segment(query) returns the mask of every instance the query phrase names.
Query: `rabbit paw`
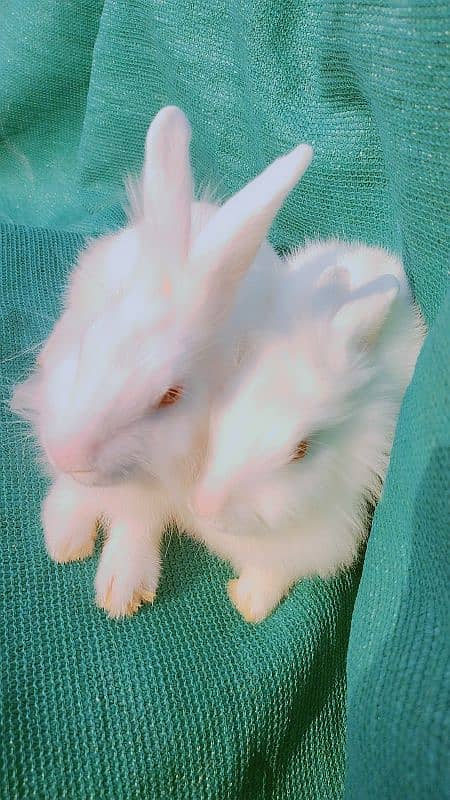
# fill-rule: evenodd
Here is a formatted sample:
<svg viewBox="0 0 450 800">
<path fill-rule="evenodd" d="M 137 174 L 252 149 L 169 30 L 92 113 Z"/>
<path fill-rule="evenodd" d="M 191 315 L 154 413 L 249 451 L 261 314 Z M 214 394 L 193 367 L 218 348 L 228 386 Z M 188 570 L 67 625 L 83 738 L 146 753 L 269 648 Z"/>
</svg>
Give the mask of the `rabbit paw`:
<svg viewBox="0 0 450 800">
<path fill-rule="evenodd" d="M 47 494 L 42 507 L 42 518 L 46 547 L 48 554 L 55 562 L 62 563 L 83 559 L 91 555 L 94 548 L 97 531 L 97 515 L 88 499 L 84 497 L 82 492 L 68 480 L 58 479 Z"/>
<path fill-rule="evenodd" d="M 149 539 L 140 535 L 136 536 L 131 526 L 123 523 L 113 525 L 101 557 L 95 580 L 96 596 L 96 604 L 112 618 L 130 616 L 137 612 L 143 603 L 153 603 L 155 597 L 159 572 L 159 553 L 154 550 Z"/>
<path fill-rule="evenodd" d="M 227 587 L 229 598 L 237 610 L 247 622 L 257 623 L 269 616 L 287 592 L 288 587 L 270 572 L 251 568 L 243 571 L 239 578 L 230 580 Z"/>
<path fill-rule="evenodd" d="M 115 619 L 134 615 L 144 603 L 153 603 L 155 598 L 155 593 L 142 587 L 142 586 L 137 589 L 131 590 L 121 578 L 120 574 L 115 574 L 108 576 L 105 571 L 104 575 L 98 577 L 96 581 L 96 603 L 99 608 L 105 611 L 110 618 Z"/>
</svg>

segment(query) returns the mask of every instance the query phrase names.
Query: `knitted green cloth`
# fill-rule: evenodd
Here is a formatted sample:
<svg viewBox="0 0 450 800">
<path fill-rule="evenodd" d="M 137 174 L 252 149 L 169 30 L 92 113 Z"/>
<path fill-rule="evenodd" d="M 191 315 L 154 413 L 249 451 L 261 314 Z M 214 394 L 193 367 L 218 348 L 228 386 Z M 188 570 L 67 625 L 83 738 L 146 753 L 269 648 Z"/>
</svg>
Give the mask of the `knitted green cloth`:
<svg viewBox="0 0 450 800">
<path fill-rule="evenodd" d="M 403 406 L 385 492 L 378 507 L 358 590 L 359 570 L 338 580 L 302 582 L 270 618 L 256 627 L 244 623 L 228 602 L 224 586 L 230 570 L 198 545 L 176 534 L 165 541 L 164 571 L 157 602 L 131 619 L 113 623 L 93 605 L 93 583 L 97 559 L 59 567 L 46 557 L 38 514 L 46 485 L 22 427 L 1 405 L 0 667 L 1 671 L 0 793 L 1 799 L 212 800 L 352 800 L 444 798 L 450 782 L 447 768 L 449 619 L 447 533 L 449 513 L 449 304 L 447 297 L 449 168 L 446 153 L 448 75 L 447 4 L 372 0 L 216 0 L 64 0 L 12 0 L 2 11 L 0 33 L 0 263 L 1 275 L 0 358 L 2 402 L 33 360 L 30 348 L 44 338 L 56 317 L 61 287 L 86 234 L 101 233 L 122 223 L 123 175 L 140 169 L 146 126 L 162 104 L 175 103 L 185 111 L 193 126 L 192 159 L 198 184 L 211 183 L 226 197 L 281 153 L 303 140 L 315 145 L 315 161 L 284 207 L 271 231 L 272 243 L 283 249 L 317 236 L 343 236 L 393 248 L 401 254 L 430 331 Z"/>
</svg>

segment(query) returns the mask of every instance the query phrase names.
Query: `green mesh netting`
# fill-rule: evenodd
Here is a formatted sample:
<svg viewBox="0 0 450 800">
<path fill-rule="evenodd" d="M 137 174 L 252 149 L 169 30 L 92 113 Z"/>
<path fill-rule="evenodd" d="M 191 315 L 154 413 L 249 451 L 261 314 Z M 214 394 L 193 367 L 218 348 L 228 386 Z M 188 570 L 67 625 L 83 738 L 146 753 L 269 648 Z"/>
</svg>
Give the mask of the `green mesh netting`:
<svg viewBox="0 0 450 800">
<path fill-rule="evenodd" d="M 450 782 L 445 756 L 448 745 L 448 603 L 449 305 L 447 301 L 449 168 L 448 163 L 448 4 L 436 2 L 245 0 L 206 3 L 201 0 L 67 0 L 63 3 L 12 0 L 3 7 L 0 30 L 1 336 L 2 400 L 32 362 L 30 346 L 43 339 L 53 323 L 62 282 L 86 236 L 122 224 L 123 176 L 140 168 L 146 125 L 163 104 L 180 105 L 193 123 L 193 164 L 198 184 L 212 183 L 223 197 L 234 191 L 276 156 L 303 140 L 315 145 L 315 162 L 284 207 L 271 231 L 272 242 L 282 249 L 317 236 L 341 235 L 391 247 L 401 254 L 430 331 L 403 407 L 384 496 L 378 507 L 358 590 L 359 570 L 340 580 L 303 582 L 268 620 L 255 628 L 242 621 L 227 600 L 224 585 L 230 569 L 189 540 L 168 536 L 159 601 L 130 620 L 111 622 L 92 604 L 96 560 L 58 567 L 45 554 L 38 513 L 45 486 L 22 428 L 1 406 L 0 652 L 1 662 L 0 798 L 13 798 L 252 800 L 444 798 Z"/>
</svg>

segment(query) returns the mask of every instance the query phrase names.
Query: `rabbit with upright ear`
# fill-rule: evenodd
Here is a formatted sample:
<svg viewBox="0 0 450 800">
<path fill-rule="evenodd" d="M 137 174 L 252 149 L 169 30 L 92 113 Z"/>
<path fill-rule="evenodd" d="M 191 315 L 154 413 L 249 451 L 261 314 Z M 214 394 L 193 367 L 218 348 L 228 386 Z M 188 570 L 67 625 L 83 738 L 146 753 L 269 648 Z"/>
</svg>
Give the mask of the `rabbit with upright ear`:
<svg viewBox="0 0 450 800">
<path fill-rule="evenodd" d="M 240 577 L 229 584 L 229 595 L 237 608 L 248 620 L 257 621 L 267 616 L 296 581 L 305 576 L 330 576 L 352 564 L 368 528 L 367 503 L 378 500 L 387 466 L 402 397 L 411 378 L 424 335 L 424 325 L 419 311 L 412 301 L 402 264 L 382 249 L 331 241 L 308 246 L 289 257 L 282 275 L 266 334 L 251 357 L 242 363 L 225 396 L 212 408 L 209 456 L 194 496 L 193 507 L 203 518 L 202 534 L 209 546 L 231 561 Z"/>
<path fill-rule="evenodd" d="M 107 525 L 108 533 L 96 577 L 96 603 L 114 617 L 132 613 L 141 603 L 153 599 L 159 581 L 161 532 L 173 520 L 196 535 L 196 520 L 190 506 L 193 487 L 206 454 L 210 403 L 228 382 L 236 362 L 262 327 L 278 275 L 279 259 L 264 238 L 275 214 L 310 162 L 311 149 L 305 144 L 283 157 L 221 207 L 194 202 L 189 158 L 190 126 L 184 114 L 176 107 L 165 107 L 154 119 L 147 134 L 139 212 L 126 229 L 95 241 L 82 253 L 64 296 L 64 310 L 44 346 L 32 376 L 15 390 L 11 408 L 32 422 L 54 482 L 44 502 L 42 516 L 47 550 L 54 560 L 63 562 L 85 557 L 92 552 L 99 519 Z M 247 317 L 241 310 L 251 302 L 253 312 Z"/>
</svg>

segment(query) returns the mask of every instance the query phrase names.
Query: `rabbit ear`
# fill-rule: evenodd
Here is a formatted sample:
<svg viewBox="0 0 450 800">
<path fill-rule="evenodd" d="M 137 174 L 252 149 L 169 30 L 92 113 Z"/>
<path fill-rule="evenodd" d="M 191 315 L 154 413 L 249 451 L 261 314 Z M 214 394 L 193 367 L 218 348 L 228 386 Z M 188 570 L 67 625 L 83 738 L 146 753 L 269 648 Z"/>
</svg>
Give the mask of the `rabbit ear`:
<svg viewBox="0 0 450 800">
<path fill-rule="evenodd" d="M 191 250 L 190 257 L 193 272 L 201 280 L 206 276 L 209 294 L 215 286 L 220 294 L 220 301 L 223 307 L 230 300 L 239 281 L 251 264 L 266 236 L 273 220 L 286 197 L 306 170 L 312 158 L 313 150 L 308 144 L 302 144 L 286 155 L 275 160 L 270 166 L 223 205 L 214 215 L 200 233 Z"/>
<path fill-rule="evenodd" d="M 344 341 L 348 345 L 357 347 L 374 341 L 380 332 L 400 288 L 398 281 L 394 275 L 384 275 L 358 289 L 348 296 L 348 300 L 339 308 L 332 321 L 333 329 Z"/>
<path fill-rule="evenodd" d="M 174 106 L 167 106 L 157 114 L 150 126 L 146 137 L 145 156 L 142 180 L 143 196 L 144 223 L 153 265 L 160 263 L 161 268 L 179 266 L 187 260 L 190 234 L 192 194 L 192 181 L 189 157 L 189 147 L 191 136 L 191 129 L 187 119 L 180 109 Z"/>
</svg>

